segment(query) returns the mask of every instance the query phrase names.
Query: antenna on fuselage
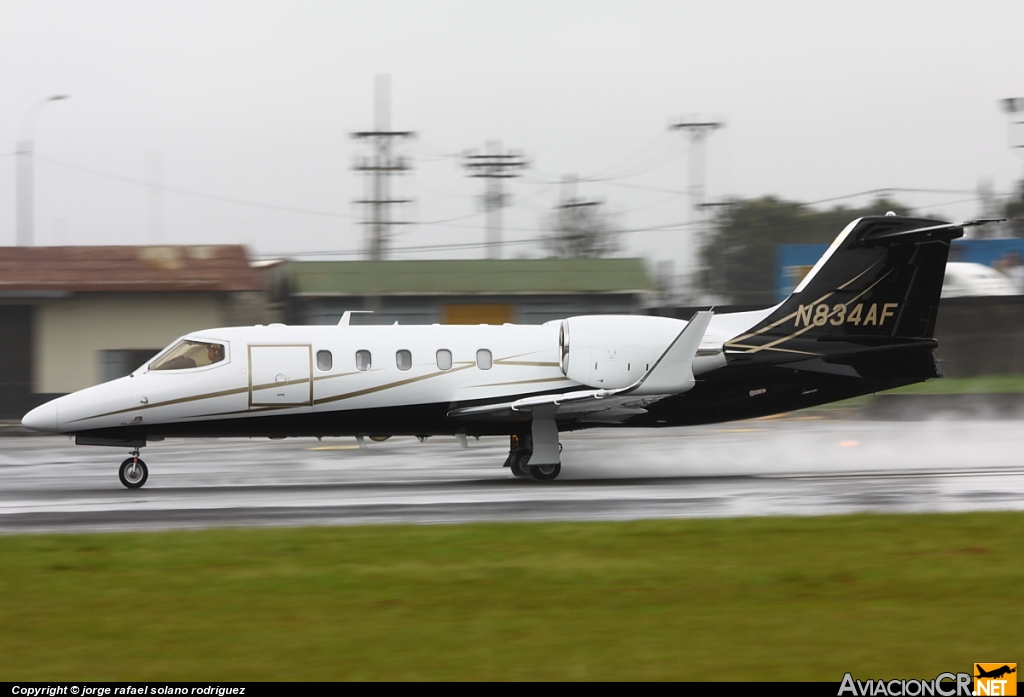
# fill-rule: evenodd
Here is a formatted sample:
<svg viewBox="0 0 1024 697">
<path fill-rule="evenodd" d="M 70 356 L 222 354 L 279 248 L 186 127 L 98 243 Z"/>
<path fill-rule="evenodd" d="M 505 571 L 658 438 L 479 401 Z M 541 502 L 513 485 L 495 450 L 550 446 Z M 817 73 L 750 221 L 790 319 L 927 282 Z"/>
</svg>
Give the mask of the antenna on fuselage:
<svg viewBox="0 0 1024 697">
<path fill-rule="evenodd" d="M 351 317 L 354 314 L 372 314 L 374 311 L 367 311 L 345 311 L 339 321 L 337 326 L 349 326 Z"/>
</svg>

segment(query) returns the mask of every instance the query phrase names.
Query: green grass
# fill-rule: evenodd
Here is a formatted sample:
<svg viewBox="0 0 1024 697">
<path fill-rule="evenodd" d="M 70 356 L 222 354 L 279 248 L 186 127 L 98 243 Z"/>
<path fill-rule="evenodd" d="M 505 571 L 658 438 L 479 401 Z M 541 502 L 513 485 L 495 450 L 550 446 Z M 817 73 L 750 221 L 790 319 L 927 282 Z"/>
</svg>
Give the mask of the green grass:
<svg viewBox="0 0 1024 697">
<path fill-rule="evenodd" d="M 1024 540 L 1024 515 L 1019 512 L 946 515 L 865 515 L 810 518 L 645 521 L 626 523 L 495 524 L 237 530 L 79 535 L 0 536 L 0 680 L 138 680 L 545 679 L 840 680 L 846 670 L 858 677 L 933 677 L 941 671 L 969 670 L 973 661 L 1017 661 L 1024 658 L 1024 569 L 1019 556 Z"/>
</svg>

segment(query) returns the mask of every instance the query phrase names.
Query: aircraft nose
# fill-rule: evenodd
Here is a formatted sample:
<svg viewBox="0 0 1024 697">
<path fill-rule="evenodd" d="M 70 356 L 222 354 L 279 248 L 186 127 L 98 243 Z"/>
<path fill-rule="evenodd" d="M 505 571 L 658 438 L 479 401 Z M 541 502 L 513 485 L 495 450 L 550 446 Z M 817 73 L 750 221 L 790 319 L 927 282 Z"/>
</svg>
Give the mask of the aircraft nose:
<svg viewBox="0 0 1024 697">
<path fill-rule="evenodd" d="M 38 431 L 49 432 L 58 432 L 58 411 L 57 400 L 53 400 L 37 407 L 26 414 L 22 420 L 22 425 L 27 428 Z"/>
</svg>

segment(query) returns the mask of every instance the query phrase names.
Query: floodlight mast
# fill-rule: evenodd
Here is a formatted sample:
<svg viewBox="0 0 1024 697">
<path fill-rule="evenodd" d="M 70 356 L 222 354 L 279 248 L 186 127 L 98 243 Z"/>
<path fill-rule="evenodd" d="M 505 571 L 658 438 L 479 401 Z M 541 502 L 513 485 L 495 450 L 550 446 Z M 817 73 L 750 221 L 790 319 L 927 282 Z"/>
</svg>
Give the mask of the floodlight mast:
<svg viewBox="0 0 1024 697">
<path fill-rule="evenodd" d="M 712 132 L 725 126 L 724 121 L 702 120 L 689 120 L 670 125 L 671 130 L 685 131 L 689 136 L 688 194 L 689 200 L 688 221 L 694 243 L 688 253 L 693 257 L 690 272 L 686 284 L 691 296 L 689 300 L 694 303 L 700 294 L 700 263 L 699 258 L 704 244 L 705 162 L 705 142 Z"/>
<path fill-rule="evenodd" d="M 34 242 L 34 163 L 32 133 L 42 111 L 51 102 L 69 99 L 70 95 L 54 95 L 37 102 L 27 110 L 20 125 L 16 150 L 16 246 L 33 246 Z"/>
</svg>

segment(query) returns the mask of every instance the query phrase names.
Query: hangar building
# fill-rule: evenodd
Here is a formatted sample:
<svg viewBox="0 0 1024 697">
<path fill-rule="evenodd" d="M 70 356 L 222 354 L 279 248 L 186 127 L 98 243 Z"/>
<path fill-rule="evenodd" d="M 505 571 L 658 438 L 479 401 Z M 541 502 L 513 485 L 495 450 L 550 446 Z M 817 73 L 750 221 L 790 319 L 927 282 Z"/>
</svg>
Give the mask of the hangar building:
<svg viewBox="0 0 1024 697">
<path fill-rule="evenodd" d="M 95 247 L 0 247 L 0 418 L 20 418 L 26 411 L 49 398 L 127 374 L 182 334 L 208 327 L 266 322 L 267 312 L 264 280 L 250 265 L 244 247 L 234 245 L 203 246 Z"/>
<path fill-rule="evenodd" d="M 287 324 L 335 324 L 346 310 L 374 312 L 373 316 L 355 315 L 351 323 L 450 324 L 535 324 L 580 314 L 631 314 L 640 312 L 657 290 L 641 259 L 595 259 L 348 261 L 286 261 L 271 269 L 273 294 L 283 306 Z"/>
</svg>

